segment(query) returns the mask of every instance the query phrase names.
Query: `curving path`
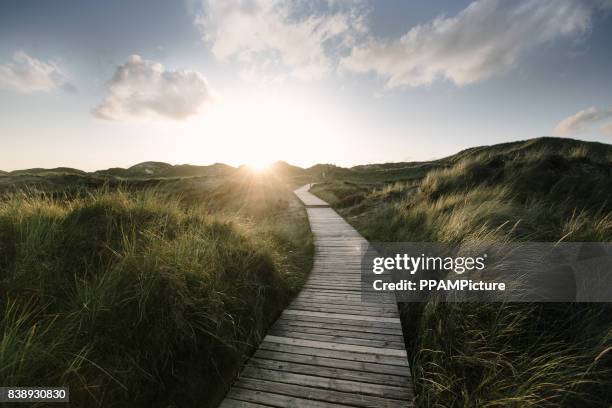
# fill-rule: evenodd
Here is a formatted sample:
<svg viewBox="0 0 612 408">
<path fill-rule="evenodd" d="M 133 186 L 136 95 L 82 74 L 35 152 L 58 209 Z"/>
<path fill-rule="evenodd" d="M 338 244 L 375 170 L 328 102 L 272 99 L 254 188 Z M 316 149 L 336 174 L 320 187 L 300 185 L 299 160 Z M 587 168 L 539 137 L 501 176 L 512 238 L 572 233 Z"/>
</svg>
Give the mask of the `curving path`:
<svg viewBox="0 0 612 408">
<path fill-rule="evenodd" d="M 303 290 L 273 325 L 256 352 L 248 361 L 222 403 L 220 408 L 245 407 L 412 407 L 413 394 L 408 363 L 397 308 L 393 298 L 387 303 L 361 303 L 360 263 L 365 239 L 324 201 L 309 192 L 310 185 L 305 185 L 294 192 L 306 207 L 315 242 L 315 256 L 313 270 Z"/>
</svg>

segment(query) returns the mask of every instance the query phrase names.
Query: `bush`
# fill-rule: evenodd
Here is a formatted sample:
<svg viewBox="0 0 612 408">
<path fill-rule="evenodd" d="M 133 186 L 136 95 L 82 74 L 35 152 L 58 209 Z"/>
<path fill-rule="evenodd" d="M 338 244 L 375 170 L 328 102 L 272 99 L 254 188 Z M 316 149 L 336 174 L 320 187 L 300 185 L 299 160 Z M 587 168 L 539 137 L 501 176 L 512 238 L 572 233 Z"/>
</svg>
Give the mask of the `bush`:
<svg viewBox="0 0 612 408">
<path fill-rule="evenodd" d="M 274 218 L 251 219 L 214 213 L 202 206 L 184 207 L 176 198 L 151 191 L 135 192 L 99 191 L 81 198 L 62 200 L 34 194 L 17 194 L 0 203 L 0 310 L 2 341 L 0 345 L 0 384 L 65 385 L 70 387 L 72 405 L 89 407 L 212 406 L 222 395 L 245 356 L 259 341 L 264 331 L 302 284 L 308 271 L 309 231 L 304 214 L 285 211 Z"/>
</svg>

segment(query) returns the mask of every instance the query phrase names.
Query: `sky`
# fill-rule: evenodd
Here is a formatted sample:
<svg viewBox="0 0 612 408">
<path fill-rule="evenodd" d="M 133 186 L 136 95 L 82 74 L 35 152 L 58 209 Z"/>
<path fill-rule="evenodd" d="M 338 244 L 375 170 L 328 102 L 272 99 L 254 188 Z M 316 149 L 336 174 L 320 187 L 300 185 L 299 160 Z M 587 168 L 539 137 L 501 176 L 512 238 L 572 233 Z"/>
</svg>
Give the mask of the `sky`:
<svg viewBox="0 0 612 408">
<path fill-rule="evenodd" d="M 0 9 L 0 170 L 65 166 L 88 170 L 128 166 L 150 160 L 179 164 L 263 164 L 281 159 L 305 167 L 321 162 L 347 166 L 367 163 L 428 160 L 452 154 L 464 148 L 549 135 L 612 143 L 612 0 L 441 1 L 343 0 L 163 0 L 55 1 L 3 0 Z"/>
</svg>

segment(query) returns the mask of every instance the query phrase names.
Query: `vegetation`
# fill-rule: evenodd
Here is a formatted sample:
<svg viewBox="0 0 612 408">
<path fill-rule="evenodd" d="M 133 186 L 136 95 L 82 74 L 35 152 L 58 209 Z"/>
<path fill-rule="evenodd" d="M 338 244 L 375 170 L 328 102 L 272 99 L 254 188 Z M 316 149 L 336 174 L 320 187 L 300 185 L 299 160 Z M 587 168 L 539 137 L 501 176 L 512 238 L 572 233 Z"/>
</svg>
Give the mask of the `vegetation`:
<svg viewBox="0 0 612 408">
<path fill-rule="evenodd" d="M 303 283 L 311 265 L 312 242 L 305 214 L 290 192 L 295 186 L 321 179 L 313 191 L 334 206 L 371 241 L 438 241 L 459 243 L 470 240 L 521 241 L 612 241 L 612 146 L 564 139 L 543 138 L 520 142 L 473 148 L 443 159 L 425 163 L 393 163 L 345 168 L 320 164 L 304 170 L 278 161 L 269 173 L 255 175 L 247 169 L 216 164 L 211 166 L 176 166 L 150 161 L 125 169 L 111 169 L 90 173 L 68 168 L 0 172 L 0 383 L 37 385 L 64 384 L 70 386 L 73 405 L 90 407 L 215 406 L 243 361 L 270 324 Z M 400 306 L 420 407 L 603 407 L 612 405 L 612 310 L 607 304 L 448 304 L 431 297 L 427 302 Z"/>
<path fill-rule="evenodd" d="M 375 241 L 436 241 L 460 243 L 471 240 L 512 241 L 612 241 L 612 145 L 544 138 L 487 147 L 470 149 L 437 162 L 438 167 L 423 176 L 407 171 L 402 181 L 383 183 L 364 178 L 362 182 L 336 180 L 316 185 L 314 191 L 332 204 L 369 239 Z M 608 304 L 462 304 L 443 303 L 432 297 L 426 303 L 401 305 L 402 318 L 420 407 L 603 407 L 612 405 L 612 310 Z"/>
<path fill-rule="evenodd" d="M 292 196 L 290 186 L 279 180 L 235 175 L 212 182 L 196 178 L 168 179 L 144 183 L 137 181 L 99 185 L 95 175 L 37 175 L 43 190 L 8 188 L 0 202 L 0 380 L 1 384 L 53 385 L 64 384 L 70 387 L 72 406 L 91 407 L 216 406 L 245 357 L 261 339 L 263 333 L 304 282 L 311 265 L 312 242 L 305 213 Z M 93 187 L 80 185 L 62 192 L 66 177 L 92 182 Z"/>
</svg>

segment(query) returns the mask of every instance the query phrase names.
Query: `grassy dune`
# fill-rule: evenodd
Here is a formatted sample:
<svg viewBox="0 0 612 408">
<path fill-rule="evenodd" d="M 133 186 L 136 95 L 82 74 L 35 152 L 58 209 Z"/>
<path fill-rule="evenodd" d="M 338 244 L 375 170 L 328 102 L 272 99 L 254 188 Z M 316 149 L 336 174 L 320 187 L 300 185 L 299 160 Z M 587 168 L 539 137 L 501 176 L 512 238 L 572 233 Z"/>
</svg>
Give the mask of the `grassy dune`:
<svg viewBox="0 0 612 408">
<path fill-rule="evenodd" d="M 0 174 L 0 384 L 69 385 L 73 407 L 167 407 L 214 406 L 254 345 L 305 280 L 311 265 L 312 245 L 307 218 L 291 193 L 292 188 L 316 178 L 323 180 L 313 191 L 333 205 L 371 241 L 438 241 L 458 243 L 471 240 L 522 241 L 612 241 L 612 149 L 610 145 L 546 138 L 466 150 L 448 158 L 425 163 L 402 163 L 360 166 L 348 169 L 322 164 L 305 170 L 277 162 L 273 173 L 258 175 L 221 165 L 198 167 L 149 162 L 124 169 L 85 173 L 73 169 L 33 170 Z M 607 305 L 553 304 L 446 304 L 431 298 L 428 302 L 400 306 L 420 407 L 606 407 L 612 405 L 612 309 Z"/>
<path fill-rule="evenodd" d="M 0 384 L 69 385 L 71 393 L 71 406 L 88 407 L 213 406 L 223 393 L 244 358 L 301 285 L 310 269 L 312 244 L 305 212 L 297 205 L 288 185 L 257 179 L 232 179 L 207 190 L 191 181 L 166 182 L 155 189 L 123 187 L 82 190 L 79 194 L 53 195 L 31 190 L 6 193 L 0 203 Z"/>
<path fill-rule="evenodd" d="M 471 240 L 516 241 L 612 241 L 612 146 L 557 139 L 536 139 L 531 141 L 471 149 L 438 162 L 440 167 L 415 180 L 408 173 L 403 181 L 393 183 L 349 182 L 338 180 L 317 185 L 314 192 L 333 203 L 368 239 L 375 241 L 436 241 L 460 243 Z M 411 357 L 419 407 L 606 407 L 612 405 L 612 308 L 607 304 L 456 304 L 440 303 L 433 297 L 426 303 L 401 305 L 402 318 Z"/>
</svg>

